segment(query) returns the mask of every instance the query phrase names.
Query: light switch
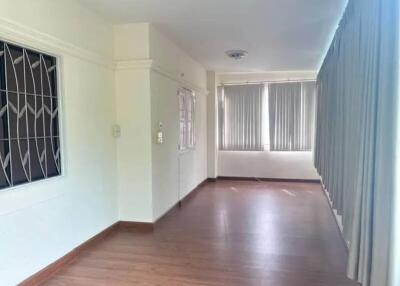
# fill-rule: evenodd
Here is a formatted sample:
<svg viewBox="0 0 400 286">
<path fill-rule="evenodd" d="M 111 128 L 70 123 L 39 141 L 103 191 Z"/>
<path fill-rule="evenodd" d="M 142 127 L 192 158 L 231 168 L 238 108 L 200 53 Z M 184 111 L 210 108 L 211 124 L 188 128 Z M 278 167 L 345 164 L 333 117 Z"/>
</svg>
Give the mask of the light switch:
<svg viewBox="0 0 400 286">
<path fill-rule="evenodd" d="M 114 124 L 112 127 L 112 136 L 115 138 L 120 138 L 121 136 L 121 129 L 119 125 L 118 124 Z"/>
<path fill-rule="evenodd" d="M 162 131 L 163 126 L 162 122 L 159 122 L 159 127 L 157 132 L 157 136 L 156 141 L 157 139 L 157 144 L 163 144 L 164 142 L 164 138 L 163 129 Z"/>
</svg>

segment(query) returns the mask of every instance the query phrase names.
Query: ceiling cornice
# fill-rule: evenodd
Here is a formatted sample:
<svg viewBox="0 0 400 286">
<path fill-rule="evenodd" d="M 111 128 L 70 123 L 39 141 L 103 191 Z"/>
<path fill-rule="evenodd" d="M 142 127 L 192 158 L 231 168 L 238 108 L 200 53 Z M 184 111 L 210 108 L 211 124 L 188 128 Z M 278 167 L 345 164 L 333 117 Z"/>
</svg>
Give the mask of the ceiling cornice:
<svg viewBox="0 0 400 286">
<path fill-rule="evenodd" d="M 77 46 L 45 33 L 43 33 L 31 28 L 0 17 L 0 39 L 12 43 L 23 45 L 34 50 L 38 50 L 56 57 L 61 57 L 65 54 L 96 64 L 109 68 L 113 68 L 113 61 L 105 56 L 97 53 Z"/>
</svg>

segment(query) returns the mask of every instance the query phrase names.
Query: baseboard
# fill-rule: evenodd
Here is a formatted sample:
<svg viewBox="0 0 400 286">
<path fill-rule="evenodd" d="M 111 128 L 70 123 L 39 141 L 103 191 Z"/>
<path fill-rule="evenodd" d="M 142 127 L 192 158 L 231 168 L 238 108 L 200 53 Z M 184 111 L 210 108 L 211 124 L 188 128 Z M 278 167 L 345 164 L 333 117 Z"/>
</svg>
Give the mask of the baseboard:
<svg viewBox="0 0 400 286">
<path fill-rule="evenodd" d="M 243 181 L 255 181 L 284 182 L 288 182 L 307 183 L 316 183 L 320 184 L 320 180 L 316 179 L 300 179 L 280 178 L 265 178 L 251 177 L 247 177 L 227 176 L 219 176 L 218 175 L 217 180 L 224 180 Z"/>
<path fill-rule="evenodd" d="M 82 251 L 92 246 L 112 233 L 116 231 L 119 227 L 119 222 L 117 222 L 112 225 L 108 227 L 93 237 L 84 242 L 80 245 L 43 269 L 29 277 L 19 284 L 19 286 L 35 286 L 40 285 L 43 283 L 78 256 Z"/>
<path fill-rule="evenodd" d="M 80 245 L 43 269 L 29 277 L 19 284 L 19 286 L 37 286 L 42 284 L 61 269 L 70 263 L 74 259 L 84 250 L 92 246 L 102 239 L 118 230 L 127 231 L 149 232 L 153 231 L 155 227 L 158 223 L 175 209 L 178 208 L 181 203 L 189 201 L 200 190 L 202 186 L 208 182 L 207 178 L 195 188 L 163 215 L 154 223 L 135 222 L 127 221 L 119 221 L 108 227 L 96 235 L 84 242 Z"/>
<path fill-rule="evenodd" d="M 159 224 L 163 219 L 181 207 L 183 203 L 185 203 L 195 196 L 198 191 L 208 182 L 209 182 L 209 179 L 207 178 L 200 183 L 191 191 L 184 197 L 180 200 L 177 202 L 171 207 L 163 214 L 158 218 L 155 220 L 154 225 L 155 226 Z"/>
<path fill-rule="evenodd" d="M 154 223 L 137 222 L 127 221 L 119 221 L 118 225 L 118 229 L 120 230 L 127 231 L 135 231 L 146 232 L 150 232 L 154 230 Z"/>
<path fill-rule="evenodd" d="M 185 203 L 194 197 L 197 193 L 208 181 L 208 179 L 205 179 L 200 183 L 191 191 L 184 197 L 180 200 L 180 204 Z"/>
<path fill-rule="evenodd" d="M 205 179 L 200 183 L 190 192 L 183 198 L 181 200 L 182 204 L 184 202 L 186 202 L 193 198 L 197 193 L 208 181 L 208 179 Z"/>
</svg>

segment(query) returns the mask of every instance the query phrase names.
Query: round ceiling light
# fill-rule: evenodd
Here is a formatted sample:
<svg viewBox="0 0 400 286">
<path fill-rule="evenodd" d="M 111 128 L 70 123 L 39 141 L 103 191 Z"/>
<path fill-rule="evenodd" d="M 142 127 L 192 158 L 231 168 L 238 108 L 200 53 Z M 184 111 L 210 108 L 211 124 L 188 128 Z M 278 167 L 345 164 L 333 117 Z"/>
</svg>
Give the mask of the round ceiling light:
<svg viewBox="0 0 400 286">
<path fill-rule="evenodd" d="M 244 50 L 229 50 L 225 52 L 227 55 L 229 57 L 233 59 L 238 60 L 244 58 L 246 55 L 247 57 L 248 52 Z"/>
</svg>

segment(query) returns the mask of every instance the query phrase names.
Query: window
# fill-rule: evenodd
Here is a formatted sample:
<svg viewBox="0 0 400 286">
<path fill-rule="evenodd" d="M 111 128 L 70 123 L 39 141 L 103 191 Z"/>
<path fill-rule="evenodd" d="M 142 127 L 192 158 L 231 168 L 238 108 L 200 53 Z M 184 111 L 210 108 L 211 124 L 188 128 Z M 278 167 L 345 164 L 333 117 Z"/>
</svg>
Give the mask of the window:
<svg viewBox="0 0 400 286">
<path fill-rule="evenodd" d="M 311 151 L 312 149 L 314 134 L 315 95 L 316 91 L 316 86 L 315 82 L 289 82 L 285 83 L 272 83 L 268 85 L 269 101 L 269 119 L 270 151 Z"/>
<path fill-rule="evenodd" d="M 248 85 L 234 85 L 224 86 L 223 89 L 219 89 L 219 98 L 218 102 L 219 106 L 219 149 L 230 151 L 259 151 L 263 150 L 263 108 L 264 84 L 250 84 Z"/>
<path fill-rule="evenodd" d="M 179 125 L 180 131 L 179 146 L 179 150 L 186 150 L 192 148 L 194 148 L 195 144 L 195 128 L 194 124 L 195 114 L 195 96 L 193 91 L 186 89 L 182 88 L 178 90 L 179 104 Z"/>
<path fill-rule="evenodd" d="M 61 162 L 59 130 L 59 114 L 57 80 L 57 63 L 54 57 L 4 42 L 0 42 L 0 162 L 1 166 L 0 175 L 0 189 L 56 176 L 61 174 Z"/>
<path fill-rule="evenodd" d="M 315 81 L 302 82 L 271 83 L 267 85 L 259 84 L 226 85 L 218 88 L 218 142 L 219 150 L 234 151 L 260 151 L 264 150 L 279 151 L 311 151 L 314 137 L 314 122 L 316 89 Z M 263 94 L 268 94 L 268 98 Z"/>
</svg>

